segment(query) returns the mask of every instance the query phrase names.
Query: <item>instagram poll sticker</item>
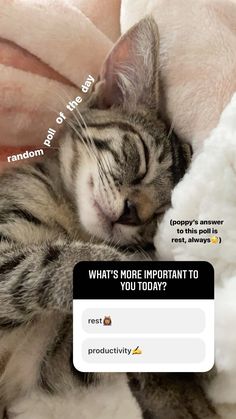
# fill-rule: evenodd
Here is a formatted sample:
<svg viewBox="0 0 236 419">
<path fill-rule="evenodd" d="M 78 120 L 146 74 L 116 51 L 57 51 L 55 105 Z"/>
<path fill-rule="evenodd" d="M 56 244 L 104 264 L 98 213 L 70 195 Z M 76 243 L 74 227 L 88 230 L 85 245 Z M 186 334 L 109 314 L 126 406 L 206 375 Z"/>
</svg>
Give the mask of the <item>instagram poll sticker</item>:
<svg viewBox="0 0 236 419">
<path fill-rule="evenodd" d="M 73 302 L 73 362 L 76 369 L 83 372 L 207 372 L 214 366 L 214 269 L 208 262 L 163 262 L 149 261 L 147 262 L 80 262 L 74 267 Z"/>
</svg>

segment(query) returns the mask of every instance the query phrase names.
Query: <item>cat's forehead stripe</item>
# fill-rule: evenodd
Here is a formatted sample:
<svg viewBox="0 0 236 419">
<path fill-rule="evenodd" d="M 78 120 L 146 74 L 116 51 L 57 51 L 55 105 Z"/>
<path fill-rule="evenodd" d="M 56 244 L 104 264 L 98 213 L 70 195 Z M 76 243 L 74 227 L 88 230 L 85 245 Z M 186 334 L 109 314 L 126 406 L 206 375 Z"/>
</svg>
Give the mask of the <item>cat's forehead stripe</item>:
<svg viewBox="0 0 236 419">
<path fill-rule="evenodd" d="M 138 132 L 134 127 L 133 125 L 127 122 L 116 120 L 117 121 L 112 121 L 94 122 L 89 122 L 88 125 L 89 128 L 96 128 L 100 130 L 106 129 L 110 128 L 117 129 L 117 128 L 123 131 L 127 131 L 132 132 L 135 134 L 138 134 Z"/>
<path fill-rule="evenodd" d="M 84 138 L 92 140 L 97 150 L 104 152 L 110 152 L 113 156 L 114 160 L 118 165 L 125 161 L 131 163 L 130 156 L 132 156 L 133 165 L 132 166 L 135 171 L 141 175 L 146 172 L 146 163 L 149 159 L 149 151 L 147 146 L 142 138 L 141 134 L 131 125 L 128 123 L 112 121 L 114 122 L 102 123 L 96 123 L 88 124 L 87 128 L 82 128 L 81 132 Z M 136 141 L 133 141 L 135 136 Z"/>
<path fill-rule="evenodd" d="M 121 137 L 119 132 L 117 130 L 109 128 L 105 128 L 102 130 L 92 127 L 89 126 L 87 129 L 82 129 L 82 132 L 81 132 L 84 138 L 88 137 L 92 139 L 95 138 L 99 138 L 100 141 L 106 141 L 113 140 L 117 143 L 118 141 L 118 145 L 120 140 L 121 142 Z"/>
</svg>

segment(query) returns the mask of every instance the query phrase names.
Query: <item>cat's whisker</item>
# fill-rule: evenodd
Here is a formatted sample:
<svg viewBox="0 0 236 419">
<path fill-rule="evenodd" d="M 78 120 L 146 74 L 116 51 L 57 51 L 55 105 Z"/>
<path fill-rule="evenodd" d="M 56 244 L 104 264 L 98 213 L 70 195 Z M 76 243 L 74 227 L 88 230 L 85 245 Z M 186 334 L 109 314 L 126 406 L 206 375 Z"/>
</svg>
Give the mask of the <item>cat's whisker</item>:
<svg viewBox="0 0 236 419">
<path fill-rule="evenodd" d="M 61 103 L 63 107 L 66 107 L 67 103 L 66 100 L 69 101 L 71 99 L 68 94 L 64 89 L 60 88 L 60 90 L 65 94 L 63 95 L 67 96 L 67 99 L 63 97 L 57 92 L 55 92 L 55 95 L 59 98 Z M 48 106 L 47 105 L 47 109 L 55 113 L 55 114 L 59 114 L 61 110 L 62 109 L 58 109 Z M 67 116 L 65 120 L 65 123 L 67 123 L 67 119 L 68 120 L 72 121 L 70 117 Z M 74 129 L 74 125 L 73 127 L 69 124 L 68 124 L 72 129 Z M 79 120 L 76 121 L 79 123 Z M 78 134 L 77 130 L 76 133 Z M 53 148 L 52 146 L 51 148 Z M 73 111 L 72 112 L 73 114 Z"/>
<path fill-rule="evenodd" d="M 76 111 L 81 120 L 83 124 L 83 127 L 81 123 L 80 124 L 81 128 L 85 130 L 85 135 L 86 133 L 87 138 L 90 142 L 92 148 L 96 150 L 96 147 L 93 139 L 89 131 L 89 129 L 83 116 L 78 108 L 76 108 Z M 110 174 L 110 175 L 112 179 L 112 173 L 109 165 L 107 161 L 106 163 L 105 156 L 101 153 L 99 163 L 103 172 L 105 177 L 106 177 L 108 184 L 109 182 L 107 172 Z M 107 171 L 106 169 L 104 163 L 105 162 L 107 167 Z M 79 123 L 78 119 L 76 117 L 76 119 L 78 122 Z"/>
<path fill-rule="evenodd" d="M 87 150 L 89 150 L 92 155 L 94 156 L 96 161 L 98 161 L 98 157 L 96 153 L 96 152 L 97 151 L 92 148 L 90 143 L 89 142 L 87 143 L 84 138 L 81 132 L 80 133 L 80 138 L 83 138 L 83 142 L 84 146 L 86 143 Z M 73 116 L 74 116 L 76 121 L 73 122 L 77 122 L 78 125 L 80 126 L 76 128 L 80 128 L 80 130 L 83 130 L 83 128 L 81 123 L 78 119 L 74 113 L 74 111 L 72 111 Z M 87 136 L 86 137 L 88 140 Z M 78 132 L 78 129 L 77 130 Z"/>
<path fill-rule="evenodd" d="M 104 171 L 101 166 L 101 162 L 99 161 L 97 157 L 94 153 L 90 148 L 84 139 L 82 135 L 75 126 L 71 119 L 69 118 L 68 117 L 67 123 L 74 131 L 78 136 L 82 142 L 88 153 L 95 161 L 97 164 L 98 169 L 99 177 L 104 187 L 105 187 L 103 176 L 105 174 Z"/>
<path fill-rule="evenodd" d="M 94 141 L 89 131 L 88 127 L 84 118 L 79 109 L 76 107 L 72 112 L 74 117 L 80 128 L 80 129 L 84 131 L 87 139 L 88 140 L 88 144 L 87 144 L 91 152 L 94 156 L 96 160 L 97 164 L 99 168 L 100 178 L 101 180 L 101 171 L 102 171 L 108 182 L 108 179 L 106 171 L 104 164 L 104 156 L 100 156 L 100 161 L 98 158 L 96 150 L 96 145 L 95 147 Z M 112 177 L 112 175 L 111 170 L 107 162 L 107 167 L 108 171 Z M 81 121 L 78 119 L 77 114 L 81 120 Z M 103 183 L 104 185 L 104 180 Z"/>
<path fill-rule="evenodd" d="M 97 155 L 97 151 L 91 138 L 88 134 L 88 130 L 87 133 L 85 130 L 87 141 L 88 139 L 88 143 L 85 141 L 81 133 L 80 134 L 80 138 L 81 138 L 84 145 L 89 153 L 90 156 L 90 152 L 94 158 L 94 159 L 97 164 L 99 172 L 99 176 L 102 181 L 103 185 L 104 183 L 102 175 L 102 174 L 106 176 L 105 170 L 102 163 L 101 159 L 99 159 Z M 84 130 L 84 128 L 73 111 L 73 116 L 74 116 L 80 128 Z M 83 118 L 79 111 L 79 113 L 77 112 L 82 118 Z M 86 127 L 86 125 L 84 119 L 83 120 L 83 122 Z"/>
<path fill-rule="evenodd" d="M 63 93 L 64 97 L 62 96 L 57 92 L 55 93 L 58 98 L 60 99 L 61 103 L 61 104 L 65 109 L 69 101 L 73 100 L 72 99 L 69 95 L 67 91 L 66 90 L 61 87 L 63 86 L 59 86 L 59 90 Z M 62 111 L 62 109 L 59 110 Z"/>
<path fill-rule="evenodd" d="M 66 107 L 68 101 L 72 100 L 71 99 L 66 91 L 61 86 L 60 89 L 63 93 L 65 97 L 62 97 L 57 91 L 56 94 L 59 99 L 60 99 L 63 106 Z M 81 123 L 77 117 L 76 116 L 76 111 L 75 113 L 76 109 L 78 114 L 80 116 L 83 121 L 84 125 L 86 126 L 84 119 L 78 109 L 77 108 L 74 110 L 71 111 L 76 121 L 83 130 L 83 127 Z M 87 145 L 87 151 L 89 150 L 93 156 L 94 156 L 96 161 L 98 161 L 98 158 L 96 154 L 92 148 Z M 71 120 L 72 119 L 67 116 L 66 120 L 69 119 Z M 81 133 L 80 139 L 82 140 L 82 135 Z M 83 141 L 84 146 L 85 145 L 85 141 Z M 76 132 L 78 135 L 78 130 Z M 67 102 L 64 101 L 67 100 Z M 57 112 L 58 114 L 58 111 Z"/>
<path fill-rule="evenodd" d="M 64 89 L 63 90 L 62 86 L 58 86 L 58 88 L 63 94 L 63 96 L 60 95 L 58 91 L 55 92 L 55 96 L 59 99 L 59 103 L 62 108 L 63 106 L 63 109 L 61 108 L 57 110 L 56 111 L 57 114 L 64 110 L 65 107 L 66 109 L 67 102 L 72 99 L 68 96 L 68 92 Z M 46 108 L 50 109 L 50 108 L 49 106 Z M 53 110 L 53 108 L 51 108 L 51 110 Z"/>
<path fill-rule="evenodd" d="M 137 249 L 137 253 L 142 255 L 145 259 L 145 261 L 152 261 L 152 259 L 149 253 L 144 250 L 146 249 L 144 249 L 140 246 L 138 246 Z"/>
<path fill-rule="evenodd" d="M 105 155 L 103 153 L 102 158 L 106 165 L 107 170 L 111 177 L 112 177 L 112 174 L 111 165 L 109 161 Z"/>
<path fill-rule="evenodd" d="M 97 164 L 97 158 L 92 152 L 92 156 L 91 153 L 91 151 L 83 137 L 81 133 L 79 132 L 70 118 L 69 117 L 66 121 L 66 124 L 70 126 L 78 136 L 80 140 L 81 140 L 87 151 L 90 156 L 90 157 L 94 158 L 94 159 Z"/>
<path fill-rule="evenodd" d="M 171 123 L 171 125 L 169 131 L 167 135 L 167 142 L 169 140 L 174 130 L 175 124 L 175 119 L 174 117 Z"/>
<path fill-rule="evenodd" d="M 109 183 L 104 163 L 104 159 L 103 156 L 99 156 L 103 158 L 98 159 L 97 152 L 93 139 L 90 134 L 88 127 L 85 120 L 82 115 L 78 108 L 75 108 L 75 110 L 71 111 L 75 119 L 81 130 L 85 132 L 88 142 L 87 144 L 83 138 L 82 133 L 78 134 L 78 130 L 75 131 L 75 126 L 72 127 L 82 141 L 82 142 L 89 154 L 91 153 L 98 166 L 99 170 L 99 176 L 103 184 L 104 184 L 104 179 L 103 181 L 102 172 L 106 178 L 108 183 Z M 110 168 L 107 161 L 106 165 L 108 170 L 112 178 L 111 168 L 110 170 Z M 58 94 L 62 101 L 64 99 Z M 80 117 L 81 121 L 78 119 L 77 115 Z M 69 101 L 69 96 L 68 99 Z"/>
<path fill-rule="evenodd" d="M 93 139 L 91 136 L 84 118 L 83 117 L 83 116 L 77 107 L 75 111 L 77 113 L 82 122 L 82 123 L 79 120 L 75 115 L 77 121 L 81 128 L 81 129 L 85 130 L 85 133 L 87 138 L 90 143 L 91 147 L 96 149 Z M 82 124 L 83 123 L 83 126 Z"/>
<path fill-rule="evenodd" d="M 82 123 L 80 122 L 76 116 L 75 117 L 77 121 L 81 128 L 82 129 L 84 130 L 87 138 L 91 146 L 92 150 L 94 150 L 94 152 L 96 152 L 96 148 L 94 142 L 94 141 L 90 133 L 87 125 L 86 122 L 78 108 L 76 108 L 76 111 L 82 122 Z M 98 163 L 100 166 L 105 176 L 107 177 L 102 154 Z M 82 125 L 83 122 L 83 127 Z"/>
<path fill-rule="evenodd" d="M 103 177 L 104 179 L 104 173 L 101 168 L 100 165 L 101 164 L 98 165 L 99 177 L 102 183 L 104 188 L 105 188 L 105 185 Z"/>
</svg>

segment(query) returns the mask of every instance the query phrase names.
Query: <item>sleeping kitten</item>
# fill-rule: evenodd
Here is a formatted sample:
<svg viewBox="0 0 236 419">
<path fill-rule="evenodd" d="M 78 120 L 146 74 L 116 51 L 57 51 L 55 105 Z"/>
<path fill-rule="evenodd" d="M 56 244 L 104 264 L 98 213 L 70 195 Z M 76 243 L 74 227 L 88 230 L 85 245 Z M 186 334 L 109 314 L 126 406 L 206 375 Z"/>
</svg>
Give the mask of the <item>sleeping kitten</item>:
<svg viewBox="0 0 236 419">
<path fill-rule="evenodd" d="M 184 174 L 190 161 L 191 151 L 188 145 L 180 142 L 159 118 L 158 105 L 158 33 L 156 24 L 150 19 L 145 19 L 135 26 L 117 43 L 105 62 L 99 81 L 86 108 L 70 122 L 72 128 L 67 130 L 61 139 L 59 154 L 41 163 L 19 167 L 2 175 L 0 181 L 0 340 L 1 403 L 7 408 L 9 418 L 27 419 L 78 418 L 90 418 L 101 414 L 102 418 L 122 418 L 134 402 L 125 402 L 114 411 L 107 406 L 104 414 L 101 393 L 109 376 L 96 377 L 84 375 L 74 371 L 71 361 L 72 268 L 79 260 L 124 260 L 125 254 L 104 242 L 118 246 L 137 245 L 144 246 L 152 241 L 158 218 L 170 203 L 171 191 Z M 108 385 L 114 395 L 125 386 L 125 378 L 119 375 Z M 90 381 L 98 381 L 96 389 L 86 390 Z M 128 413 L 129 419 L 138 418 L 137 413 Z"/>
</svg>

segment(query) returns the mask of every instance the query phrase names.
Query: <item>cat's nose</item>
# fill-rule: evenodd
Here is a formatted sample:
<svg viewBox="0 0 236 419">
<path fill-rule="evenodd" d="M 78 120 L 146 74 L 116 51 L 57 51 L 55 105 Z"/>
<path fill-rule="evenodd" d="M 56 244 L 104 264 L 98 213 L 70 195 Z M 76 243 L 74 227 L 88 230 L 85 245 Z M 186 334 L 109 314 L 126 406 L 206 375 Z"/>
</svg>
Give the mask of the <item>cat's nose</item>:
<svg viewBox="0 0 236 419">
<path fill-rule="evenodd" d="M 119 218 L 116 222 L 116 223 L 126 225 L 138 225 L 142 222 L 141 221 L 138 215 L 137 209 L 135 205 L 135 204 L 128 200 L 126 200 L 124 204 L 124 207 L 122 215 Z"/>
</svg>

